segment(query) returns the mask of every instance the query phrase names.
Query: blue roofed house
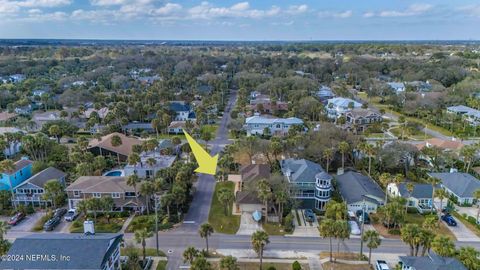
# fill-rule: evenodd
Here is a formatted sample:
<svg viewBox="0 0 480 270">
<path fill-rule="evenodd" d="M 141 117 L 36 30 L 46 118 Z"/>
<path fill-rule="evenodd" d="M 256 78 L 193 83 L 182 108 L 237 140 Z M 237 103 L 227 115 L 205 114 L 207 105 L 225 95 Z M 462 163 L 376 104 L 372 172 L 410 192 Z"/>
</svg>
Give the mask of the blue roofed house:
<svg viewBox="0 0 480 270">
<path fill-rule="evenodd" d="M 305 159 L 285 159 L 280 162 L 281 170 L 290 185 L 290 196 L 295 199 L 300 200 L 302 208 L 307 208 L 320 210 L 324 210 L 325 205 L 331 199 L 332 185 L 332 177 L 318 164 Z"/>
<path fill-rule="evenodd" d="M 326 109 L 328 118 L 335 119 L 343 115 L 347 112 L 353 110 L 351 109 L 361 108 L 362 104 L 349 98 L 338 97 L 334 98 L 328 99 Z"/>
<path fill-rule="evenodd" d="M 399 184 L 393 183 L 388 184 L 387 189 L 390 196 L 395 197 L 402 197 L 408 200 L 408 207 L 413 207 L 418 209 L 420 213 L 429 212 L 431 208 L 432 202 L 432 195 L 433 189 L 431 184 L 415 183 L 411 183 L 413 184 L 413 188 L 412 192 L 408 192 L 407 183 L 404 182 Z"/>
<path fill-rule="evenodd" d="M 300 119 L 295 117 L 285 118 L 266 117 L 264 116 L 255 115 L 245 119 L 244 129 L 246 130 L 247 136 L 256 135 L 263 135 L 266 130 L 272 135 L 278 135 L 282 136 L 288 134 L 289 129 L 294 126 L 297 125 L 303 126 L 304 122 Z"/>
<path fill-rule="evenodd" d="M 6 171 L 0 172 L 1 176 L 0 181 L 0 190 L 10 190 L 15 187 L 22 183 L 26 180 L 32 176 L 32 166 L 33 162 L 29 160 L 25 157 L 22 157 L 19 161 L 15 162 L 15 169 L 12 171 Z"/>
<path fill-rule="evenodd" d="M 325 102 L 329 99 L 331 99 L 335 97 L 335 95 L 330 87 L 322 85 L 316 93 L 316 95 L 320 100 L 321 102 Z"/>
<path fill-rule="evenodd" d="M 402 82 L 389 82 L 386 84 L 398 94 L 404 92 L 405 92 L 406 88 L 404 83 Z"/>
<path fill-rule="evenodd" d="M 123 238 L 123 234 L 115 233 L 102 234 L 86 233 L 82 234 L 76 233 L 72 234 L 58 233 L 53 234 L 45 233 L 38 233 L 16 238 L 7 255 L 14 256 L 22 257 L 22 260 L 6 260 L 0 261 L 0 269 L 49 269 L 68 270 L 73 269 L 117 270 L 122 269 L 120 259 L 120 249 Z M 90 232 L 90 230 L 85 229 L 85 232 Z"/>
<path fill-rule="evenodd" d="M 455 106 L 451 106 L 447 108 L 447 113 L 450 113 L 455 114 L 462 117 L 463 119 L 467 121 L 472 125 L 476 126 L 480 124 L 480 111 L 463 105 L 459 105 Z"/>
<path fill-rule="evenodd" d="M 428 173 L 429 176 L 437 178 L 441 181 L 440 186 L 447 191 L 447 193 L 455 199 L 459 205 L 470 205 L 476 203 L 473 194 L 475 190 L 480 189 L 480 180 L 473 176 L 467 173 L 455 172 L 449 173 Z"/>
<path fill-rule="evenodd" d="M 367 213 L 376 212 L 378 207 L 384 204 L 385 194 L 377 183 L 373 179 L 358 172 L 352 171 L 348 171 L 343 174 L 336 176 L 337 185 L 341 196 L 346 203 L 349 211 L 355 212 L 364 208 Z"/>
<path fill-rule="evenodd" d="M 180 101 L 175 101 L 170 103 L 169 108 L 171 111 L 175 112 L 175 116 L 174 121 L 185 121 L 190 120 L 192 121 L 196 119 L 196 117 L 195 113 L 189 104 L 184 103 L 186 102 Z"/>
<path fill-rule="evenodd" d="M 433 252 L 429 252 L 426 256 L 399 256 L 399 264 L 401 270 L 467 270 L 467 268 L 457 259 L 453 257 L 443 257 L 438 255 Z"/>
</svg>

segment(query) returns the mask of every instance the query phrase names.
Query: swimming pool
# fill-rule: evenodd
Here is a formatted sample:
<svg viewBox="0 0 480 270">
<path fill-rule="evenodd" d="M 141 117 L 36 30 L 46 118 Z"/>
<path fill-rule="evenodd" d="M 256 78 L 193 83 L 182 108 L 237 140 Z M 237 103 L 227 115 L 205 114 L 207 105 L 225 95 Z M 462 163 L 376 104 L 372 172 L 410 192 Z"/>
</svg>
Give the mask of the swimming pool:
<svg viewBox="0 0 480 270">
<path fill-rule="evenodd" d="M 124 174 L 125 173 L 121 170 L 114 170 L 110 171 L 104 174 L 104 176 L 123 176 Z"/>
</svg>

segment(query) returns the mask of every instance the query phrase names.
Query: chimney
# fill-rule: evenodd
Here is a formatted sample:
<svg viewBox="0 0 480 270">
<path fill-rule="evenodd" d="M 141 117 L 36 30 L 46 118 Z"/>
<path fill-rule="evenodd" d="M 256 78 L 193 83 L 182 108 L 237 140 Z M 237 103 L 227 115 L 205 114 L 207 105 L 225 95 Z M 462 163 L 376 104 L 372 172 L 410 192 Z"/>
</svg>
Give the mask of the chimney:
<svg viewBox="0 0 480 270">
<path fill-rule="evenodd" d="M 85 220 L 84 223 L 84 234 L 87 235 L 94 235 L 95 233 L 94 226 L 94 222 L 90 220 Z"/>
</svg>

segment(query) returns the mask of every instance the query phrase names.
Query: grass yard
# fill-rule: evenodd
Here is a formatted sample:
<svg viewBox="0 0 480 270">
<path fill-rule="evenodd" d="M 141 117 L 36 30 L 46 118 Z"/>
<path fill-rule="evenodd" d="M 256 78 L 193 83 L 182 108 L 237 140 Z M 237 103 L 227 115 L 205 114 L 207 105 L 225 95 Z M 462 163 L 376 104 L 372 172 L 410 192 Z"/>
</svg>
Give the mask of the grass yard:
<svg viewBox="0 0 480 270">
<path fill-rule="evenodd" d="M 166 257 L 166 253 L 161 250 L 159 250 L 159 252 L 158 256 L 155 248 L 146 248 L 146 256 L 150 256 L 153 257 L 155 256 Z M 139 255 L 140 256 L 142 256 L 142 249 L 141 247 L 139 248 L 135 248 L 135 249 Z M 122 256 L 125 256 L 125 248 L 121 248 L 121 252 L 120 252 Z"/>
<path fill-rule="evenodd" d="M 123 225 L 127 218 L 110 218 L 110 223 L 108 223 L 107 219 L 104 217 L 97 217 L 97 219 L 94 223 L 95 229 L 95 233 L 116 233 L 120 231 Z M 70 228 L 70 233 L 83 233 L 84 231 L 83 225 L 84 219 L 83 215 L 82 217 L 77 218 L 72 224 Z"/>
<path fill-rule="evenodd" d="M 214 228 L 215 232 L 229 234 L 234 234 L 238 231 L 240 224 L 240 216 L 234 215 L 231 214 L 231 206 L 228 214 L 226 217 L 224 210 L 224 205 L 217 199 L 217 194 L 220 189 L 224 187 L 228 188 L 233 193 L 234 191 L 235 183 L 227 181 L 228 182 L 217 182 L 215 188 L 211 206 L 210 209 L 208 221 Z"/>
<path fill-rule="evenodd" d="M 340 260 L 357 261 L 360 259 L 360 255 L 359 253 L 345 252 L 341 252 L 338 254 L 336 253 L 336 249 L 334 249 L 333 252 L 333 258 L 336 258 Z M 329 258 L 330 254 L 328 251 L 326 251 L 320 253 L 320 259 L 322 259 Z M 366 258 L 364 254 L 363 260 L 367 260 L 367 257 Z"/>
<path fill-rule="evenodd" d="M 269 267 L 273 267 L 277 270 L 291 270 L 292 268 L 292 263 L 274 263 L 264 262 L 262 266 L 262 269 L 268 269 Z M 237 264 L 239 270 L 258 270 L 259 268 L 259 263 L 257 262 L 238 262 Z M 301 264 L 302 268 L 302 270 L 310 270 L 308 264 Z M 219 262 L 212 262 L 212 265 L 214 269 L 220 269 L 218 266 Z"/>
<path fill-rule="evenodd" d="M 158 266 L 157 264 L 156 270 L 166 270 L 167 264 L 169 262 L 165 261 L 159 261 Z"/>
<path fill-rule="evenodd" d="M 269 222 L 262 224 L 262 226 L 265 231 L 269 235 L 285 235 L 284 227 L 280 224 L 278 223 L 274 223 Z"/>
<path fill-rule="evenodd" d="M 471 231 L 476 235 L 480 237 L 480 229 L 476 226 L 467 221 L 462 215 L 457 212 L 454 211 L 452 214 L 457 220 L 461 222 Z"/>
<path fill-rule="evenodd" d="M 151 214 L 149 215 L 138 215 L 134 217 L 126 229 L 125 232 L 130 233 L 132 233 L 138 230 L 145 229 L 145 228 L 149 231 L 155 231 L 155 214 Z M 173 227 L 173 224 L 172 224 L 168 222 L 164 221 L 165 218 L 159 215 L 158 226 L 159 231 L 166 230 L 167 230 Z"/>
<path fill-rule="evenodd" d="M 433 137 L 428 134 L 425 134 L 425 133 L 419 130 L 415 130 L 413 134 L 408 134 L 406 131 L 404 135 L 409 139 L 418 140 L 423 140 L 432 138 Z M 398 127 L 396 127 L 389 130 L 397 137 L 400 137 L 401 135 L 401 129 Z"/>
<path fill-rule="evenodd" d="M 342 270 L 369 270 L 374 269 L 368 264 L 353 264 L 333 263 L 327 262 L 323 264 L 322 265 L 323 269 Z"/>
</svg>

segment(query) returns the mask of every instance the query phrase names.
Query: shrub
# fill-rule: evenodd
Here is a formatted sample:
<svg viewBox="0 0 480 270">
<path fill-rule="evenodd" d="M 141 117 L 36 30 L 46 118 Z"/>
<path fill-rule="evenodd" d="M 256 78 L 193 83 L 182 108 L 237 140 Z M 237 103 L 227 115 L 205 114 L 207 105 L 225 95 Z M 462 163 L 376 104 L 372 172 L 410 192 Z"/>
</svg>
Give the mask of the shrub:
<svg viewBox="0 0 480 270">
<path fill-rule="evenodd" d="M 302 268 L 299 262 L 298 261 L 294 261 L 292 265 L 292 270 L 302 270 Z"/>
<path fill-rule="evenodd" d="M 284 230 L 289 233 L 293 232 L 294 228 L 294 223 L 293 216 L 291 213 L 287 215 L 284 220 Z"/>
<path fill-rule="evenodd" d="M 270 266 L 266 269 L 269 270 L 275 270 L 277 269 L 273 266 Z"/>
<path fill-rule="evenodd" d="M 388 232 L 389 234 L 394 235 L 400 235 L 400 230 L 398 229 L 389 229 Z"/>
</svg>

